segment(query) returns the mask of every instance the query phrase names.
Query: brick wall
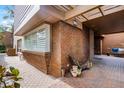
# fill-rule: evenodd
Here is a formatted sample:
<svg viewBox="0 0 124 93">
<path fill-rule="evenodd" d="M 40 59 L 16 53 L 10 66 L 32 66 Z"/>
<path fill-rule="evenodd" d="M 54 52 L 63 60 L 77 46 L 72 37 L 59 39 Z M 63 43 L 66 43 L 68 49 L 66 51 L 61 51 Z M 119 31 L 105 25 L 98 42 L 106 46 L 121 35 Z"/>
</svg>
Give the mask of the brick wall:
<svg viewBox="0 0 124 93">
<path fill-rule="evenodd" d="M 12 42 L 13 38 L 13 34 L 10 32 L 2 32 L 3 36 L 3 37 L 2 41 L 7 48 L 12 48 L 13 44 L 13 40 Z"/>
<path fill-rule="evenodd" d="M 67 68 L 67 64 L 69 63 L 69 59 L 68 57 L 69 55 L 73 56 L 79 60 L 82 63 L 86 62 L 89 57 L 89 35 L 88 31 L 82 30 L 62 21 L 60 21 L 52 25 L 51 34 L 52 38 L 51 39 L 51 46 L 50 59 L 46 57 L 37 55 L 37 53 L 34 54 L 23 52 L 24 56 L 27 60 L 27 61 L 33 65 L 37 68 L 44 72 L 47 72 L 47 70 L 49 74 L 56 77 L 60 77 L 61 75 L 61 68 L 63 67 Z M 49 63 L 49 67 L 44 63 L 46 62 L 42 60 L 44 59 L 44 60 L 49 59 L 47 63 Z"/>
<path fill-rule="evenodd" d="M 104 36 L 103 43 L 103 53 L 105 53 L 111 50 L 107 49 L 109 48 L 117 48 L 115 47 L 120 48 L 124 48 L 124 33 L 117 33 L 113 34 L 109 34 Z"/>
<path fill-rule="evenodd" d="M 89 49 L 88 42 L 89 44 L 88 33 L 86 31 L 79 29 L 68 24 L 64 22 L 61 21 L 53 25 L 52 41 L 52 45 L 51 60 L 51 69 L 50 67 L 51 74 L 57 77 L 61 76 L 61 67 L 65 67 L 66 68 L 69 61 L 68 56 L 69 55 L 75 56 L 73 57 L 80 59 L 78 60 L 82 62 L 82 63 L 86 62 L 89 56 Z"/>
<path fill-rule="evenodd" d="M 53 24 L 52 29 L 52 39 L 51 44 L 52 42 L 51 51 L 51 55 L 50 70 L 50 74 L 52 74 L 52 75 L 57 77 L 61 76 L 61 31 L 60 22 L 58 23 Z"/>
</svg>

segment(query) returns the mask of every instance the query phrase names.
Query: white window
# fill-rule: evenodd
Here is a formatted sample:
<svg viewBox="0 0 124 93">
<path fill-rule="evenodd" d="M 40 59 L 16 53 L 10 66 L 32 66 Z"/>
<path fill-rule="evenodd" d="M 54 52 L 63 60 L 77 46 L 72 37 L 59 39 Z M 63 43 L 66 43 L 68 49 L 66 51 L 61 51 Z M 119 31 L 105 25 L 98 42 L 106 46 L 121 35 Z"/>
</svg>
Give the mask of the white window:
<svg viewBox="0 0 124 93">
<path fill-rule="evenodd" d="M 33 51 L 44 52 L 50 52 L 50 25 L 46 24 L 44 24 L 44 25 L 37 28 L 32 31 L 26 35 L 25 34 L 24 39 L 25 45 L 24 43 L 25 47 L 25 50 Z"/>
</svg>

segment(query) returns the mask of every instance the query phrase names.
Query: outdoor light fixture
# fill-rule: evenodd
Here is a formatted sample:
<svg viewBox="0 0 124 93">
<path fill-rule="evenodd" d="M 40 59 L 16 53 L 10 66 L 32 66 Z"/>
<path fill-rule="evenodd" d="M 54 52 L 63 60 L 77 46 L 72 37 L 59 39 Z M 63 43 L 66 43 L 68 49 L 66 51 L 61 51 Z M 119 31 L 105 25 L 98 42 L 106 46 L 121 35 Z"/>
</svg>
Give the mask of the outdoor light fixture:
<svg viewBox="0 0 124 93">
<path fill-rule="evenodd" d="M 104 37 L 106 35 L 101 35 Z"/>
<path fill-rule="evenodd" d="M 76 19 L 74 19 L 73 22 L 73 26 L 77 26 L 78 24 Z"/>
</svg>

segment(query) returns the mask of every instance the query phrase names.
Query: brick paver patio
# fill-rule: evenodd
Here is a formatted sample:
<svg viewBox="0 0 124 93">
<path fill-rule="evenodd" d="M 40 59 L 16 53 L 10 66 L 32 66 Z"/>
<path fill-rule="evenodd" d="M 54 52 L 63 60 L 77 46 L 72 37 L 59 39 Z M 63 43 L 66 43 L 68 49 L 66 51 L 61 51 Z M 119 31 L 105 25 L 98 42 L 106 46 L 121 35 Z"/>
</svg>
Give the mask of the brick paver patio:
<svg viewBox="0 0 124 93">
<path fill-rule="evenodd" d="M 70 86 L 62 81 L 58 80 L 60 79 L 58 77 L 57 79 L 51 76 L 45 74 L 38 70 L 37 69 L 26 62 L 25 61 L 21 61 L 20 62 L 19 57 L 15 56 L 12 56 L 10 57 L 5 54 L 0 54 L 0 65 L 3 65 L 8 67 L 10 66 L 14 66 L 14 67 L 19 69 L 20 71 L 20 76 L 24 77 L 23 78 L 23 80 L 19 83 L 21 83 L 21 87 L 24 88 L 46 88 L 54 84 L 59 82 L 60 83 L 64 85 L 64 87 L 70 87 Z"/>
<path fill-rule="evenodd" d="M 9 57 L 4 54 L 0 54 L 0 64 L 7 66 L 13 66 L 19 69 L 20 71 L 21 76 L 25 79 L 21 81 L 21 87 L 30 88 L 41 88 L 46 87 L 53 88 L 51 87 L 59 88 L 72 87 L 85 88 L 90 87 L 88 88 L 97 87 L 103 87 L 107 88 L 112 87 L 124 87 L 124 58 L 109 57 L 105 56 L 96 56 L 94 60 L 94 64 L 92 68 L 89 70 L 85 70 L 87 71 L 82 72 L 82 77 L 78 78 L 74 78 L 70 76 L 62 78 L 55 78 L 51 76 L 45 74 L 41 72 L 29 64 L 24 61 L 20 61 L 18 57 L 17 56 L 13 57 Z"/>
</svg>

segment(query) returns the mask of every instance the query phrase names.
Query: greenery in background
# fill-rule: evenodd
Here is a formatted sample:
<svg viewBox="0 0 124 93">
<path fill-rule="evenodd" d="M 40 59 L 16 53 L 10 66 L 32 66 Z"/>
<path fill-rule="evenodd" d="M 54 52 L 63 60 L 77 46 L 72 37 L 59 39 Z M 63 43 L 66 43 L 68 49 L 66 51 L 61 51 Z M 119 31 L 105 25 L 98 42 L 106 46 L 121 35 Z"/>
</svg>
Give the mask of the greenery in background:
<svg viewBox="0 0 124 93">
<path fill-rule="evenodd" d="M 1 20 L 0 25 L 0 32 L 6 32 L 4 31 L 13 32 L 14 16 L 14 6 L 12 5 L 2 5 L 4 6 L 0 5 L 1 11 L 0 11 L 2 14 L 0 17 Z M 3 11 L 4 11 L 4 12 L 3 13 Z"/>
<path fill-rule="evenodd" d="M 4 53 L 6 49 L 7 46 L 4 45 L 4 40 L 3 39 L 5 36 L 4 32 L 6 31 L 9 32 L 13 33 L 14 21 L 14 6 L 10 5 L 5 5 L 3 9 L 4 11 L 5 9 L 5 13 L 3 17 L 2 15 L 2 19 L 6 22 L 8 23 L 4 24 L 0 24 L 0 53 Z M 10 20 L 11 20 L 11 21 L 10 22 Z M 12 38 L 13 38 L 13 37 L 12 36 Z"/>
<path fill-rule="evenodd" d="M 7 12 L 5 16 L 2 18 L 5 20 L 9 20 L 7 19 L 12 20 L 14 20 L 14 12 L 13 8 L 10 8 L 15 6 L 8 7 L 10 6 L 6 6 L 6 12 Z M 13 31 L 14 21 L 10 23 L 8 23 L 9 27 L 2 26 L 2 28 L 6 31 L 7 29 L 10 33 L 11 32 Z"/>
<path fill-rule="evenodd" d="M 19 70 L 13 67 L 9 67 L 9 69 L 5 68 L 5 67 L 0 65 L 0 88 L 20 88 L 19 80 L 20 80 L 23 78 L 18 75 L 20 74 Z"/>
<path fill-rule="evenodd" d="M 3 28 L 1 26 L 0 28 L 0 32 L 3 32 Z"/>
<path fill-rule="evenodd" d="M 5 45 L 0 45 L 0 53 L 5 53 L 6 52 L 6 48 Z"/>
<path fill-rule="evenodd" d="M 0 34 L 0 53 L 5 53 L 6 51 L 6 46 L 5 46 L 3 41 L 4 35 L 1 31 Z"/>
<path fill-rule="evenodd" d="M 6 19 L 10 18 L 8 19 L 13 19 L 14 17 L 14 13 L 13 9 L 7 6 L 6 7 L 7 11 L 7 15 L 2 18 Z M 14 7 L 13 5 L 12 7 Z"/>
</svg>

